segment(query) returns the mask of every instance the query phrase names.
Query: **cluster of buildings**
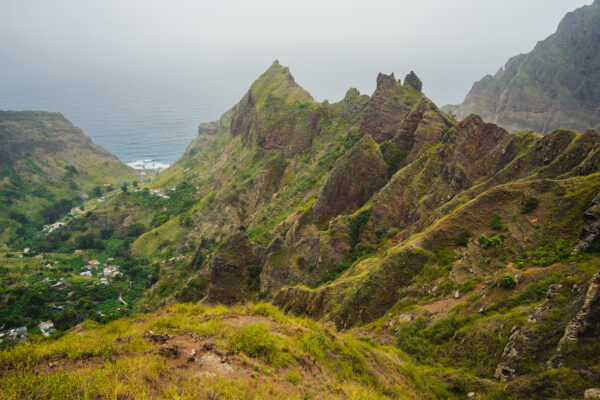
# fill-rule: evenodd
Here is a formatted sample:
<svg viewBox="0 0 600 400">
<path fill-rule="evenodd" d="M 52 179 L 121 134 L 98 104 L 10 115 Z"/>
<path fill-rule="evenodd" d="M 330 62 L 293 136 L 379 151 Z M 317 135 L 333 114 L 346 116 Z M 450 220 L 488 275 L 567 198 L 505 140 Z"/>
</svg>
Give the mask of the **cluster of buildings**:
<svg viewBox="0 0 600 400">
<path fill-rule="evenodd" d="M 23 327 L 15 328 L 6 331 L 0 332 L 0 343 L 2 343 L 6 340 L 16 341 L 20 341 L 26 339 L 27 335 L 27 327 L 25 326 L 21 326 Z"/>
<path fill-rule="evenodd" d="M 94 276 L 92 271 L 96 271 L 102 268 L 102 270 L 97 272 L 95 276 L 103 276 L 106 278 L 101 278 L 100 284 L 108 285 L 108 278 L 112 278 L 123 274 L 119 270 L 120 267 L 117 265 L 112 265 L 102 264 L 97 260 L 90 260 L 87 265 L 83 267 L 84 271 L 79 274 L 81 276 L 85 276 L 89 277 Z"/>
<path fill-rule="evenodd" d="M 82 209 L 78 207 L 75 207 L 70 210 L 69 215 L 73 216 L 74 217 L 79 215 L 83 213 L 83 211 Z"/>
<path fill-rule="evenodd" d="M 49 320 L 47 321 L 40 322 L 39 327 L 41 332 L 43 336 L 47 337 L 55 333 L 55 329 L 54 324 L 52 321 Z"/>
<path fill-rule="evenodd" d="M 66 224 L 63 222 L 55 222 L 55 223 L 48 225 L 44 225 L 43 230 L 43 232 L 50 233 L 60 228 Z"/>
<path fill-rule="evenodd" d="M 45 285 L 49 285 L 54 288 L 62 288 L 68 286 L 68 284 L 64 278 L 61 278 L 57 280 L 55 280 L 51 279 L 47 277 L 40 281 L 40 283 Z"/>
<path fill-rule="evenodd" d="M 0 333 L 0 343 L 2 343 L 6 340 L 17 342 L 22 341 L 26 339 L 28 334 L 28 330 L 26 326 L 20 326 L 22 327 L 15 328 L 1 332 Z M 43 336 L 48 337 L 53 334 L 56 330 L 53 322 L 49 320 L 38 323 L 40 331 Z"/>
<path fill-rule="evenodd" d="M 160 189 L 150 189 L 149 193 L 152 195 L 155 195 L 161 198 L 165 199 L 169 199 L 170 197 L 164 193 L 164 191 Z"/>
</svg>

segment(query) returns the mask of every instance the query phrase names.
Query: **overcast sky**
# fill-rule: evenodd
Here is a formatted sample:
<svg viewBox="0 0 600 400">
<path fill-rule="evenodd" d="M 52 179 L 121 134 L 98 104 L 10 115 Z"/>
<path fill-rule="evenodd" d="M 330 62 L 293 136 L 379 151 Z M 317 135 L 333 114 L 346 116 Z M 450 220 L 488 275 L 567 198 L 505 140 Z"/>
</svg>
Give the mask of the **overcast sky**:
<svg viewBox="0 0 600 400">
<path fill-rule="evenodd" d="M 224 0 L 214 1 L 192 0 L 0 0 L 0 82 L 25 83 L 74 79 L 93 79 L 110 76 L 145 76 L 148 80 L 193 76 L 194 72 L 202 71 L 202 78 L 226 84 L 228 77 L 235 74 L 234 82 L 247 86 L 276 58 L 290 67 L 297 80 L 318 99 L 338 100 L 350 86 L 354 86 L 367 93 L 373 92 L 377 72 L 395 72 L 398 79 L 412 69 L 423 79 L 425 92 L 439 104 L 462 101 L 473 82 L 488 73 L 495 73 L 509 57 L 532 49 L 536 42 L 553 33 L 564 14 L 586 4 L 591 4 L 593 0 L 374 0 L 364 1 L 342 0 Z"/>
</svg>

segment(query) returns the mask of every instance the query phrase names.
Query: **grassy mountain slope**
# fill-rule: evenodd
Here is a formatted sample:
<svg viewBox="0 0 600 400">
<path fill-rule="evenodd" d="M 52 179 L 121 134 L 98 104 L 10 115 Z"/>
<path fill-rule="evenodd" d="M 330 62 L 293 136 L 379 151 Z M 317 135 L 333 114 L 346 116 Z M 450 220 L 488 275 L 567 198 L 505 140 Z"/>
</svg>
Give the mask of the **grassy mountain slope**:
<svg viewBox="0 0 600 400">
<path fill-rule="evenodd" d="M 89 322 L 53 341 L 21 345 L 1 354 L 0 398 L 83 398 L 244 399 L 266 398 L 291 399 L 303 398 L 327 399 L 414 399 L 459 398 L 453 391 L 453 377 L 460 374 L 451 370 L 421 369 L 395 348 L 376 344 L 337 332 L 313 321 L 284 315 L 271 305 L 259 304 L 234 307 L 205 308 L 201 306 L 179 305 L 153 313 L 112 322 L 104 326 Z M 493 384 L 473 379 L 474 386 L 494 388 Z"/>
<path fill-rule="evenodd" d="M 133 169 L 123 164 L 113 155 L 95 144 L 79 129 L 75 127 L 61 115 L 56 113 L 33 111 L 0 111 L 0 189 L 2 200 L 0 204 L 0 246 L 22 247 L 22 239 L 40 231 L 43 224 L 53 223 L 66 214 L 73 207 L 82 203 L 82 196 L 88 193 L 93 196 L 92 188 L 109 184 L 116 185 L 136 179 L 138 175 Z"/>
</svg>

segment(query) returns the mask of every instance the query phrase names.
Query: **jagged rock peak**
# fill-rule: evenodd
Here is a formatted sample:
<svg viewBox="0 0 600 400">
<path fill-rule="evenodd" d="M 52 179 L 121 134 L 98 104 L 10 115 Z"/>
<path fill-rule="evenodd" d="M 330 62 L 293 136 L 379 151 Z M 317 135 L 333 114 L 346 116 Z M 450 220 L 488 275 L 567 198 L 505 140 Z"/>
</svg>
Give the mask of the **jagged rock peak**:
<svg viewBox="0 0 600 400">
<path fill-rule="evenodd" d="M 315 101 L 307 91 L 297 84 L 288 66 L 282 66 L 276 59 L 271 66 L 253 83 L 250 89 L 254 97 L 257 107 L 261 108 L 264 104 L 268 96 L 272 96 L 280 99 L 287 103 L 291 103 L 295 101 Z"/>
<path fill-rule="evenodd" d="M 377 90 L 392 88 L 396 86 L 396 80 L 393 72 L 389 75 L 383 74 L 384 73 L 379 73 L 377 77 Z"/>
<path fill-rule="evenodd" d="M 356 88 L 349 88 L 344 97 L 344 101 L 347 102 L 353 101 L 357 96 L 360 96 L 360 91 Z"/>
<path fill-rule="evenodd" d="M 413 72 L 415 71 L 410 71 L 410 73 L 406 75 L 405 79 L 404 80 L 404 86 L 409 86 L 420 92 L 422 91 L 422 82 L 420 78 Z"/>
</svg>

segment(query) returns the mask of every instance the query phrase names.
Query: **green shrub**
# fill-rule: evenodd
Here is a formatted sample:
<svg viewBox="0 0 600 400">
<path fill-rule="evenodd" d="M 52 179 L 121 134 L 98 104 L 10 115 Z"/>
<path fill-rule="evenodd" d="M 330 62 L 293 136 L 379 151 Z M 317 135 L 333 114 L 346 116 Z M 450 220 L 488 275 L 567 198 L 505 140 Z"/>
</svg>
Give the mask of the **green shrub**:
<svg viewBox="0 0 600 400">
<path fill-rule="evenodd" d="M 487 236 L 485 234 L 481 234 L 478 238 L 478 241 L 481 246 L 486 247 L 486 245 L 488 242 Z"/>
<path fill-rule="evenodd" d="M 393 237 L 397 234 L 399 233 L 399 229 L 394 227 L 389 229 L 388 230 L 386 234 L 388 238 L 392 238 Z"/>
<path fill-rule="evenodd" d="M 441 248 L 443 249 L 438 250 L 437 255 L 438 264 L 441 266 L 445 266 L 449 265 L 454 261 L 456 257 L 455 253 L 451 251 L 452 250 L 445 248 Z"/>
<path fill-rule="evenodd" d="M 295 370 L 291 370 L 287 373 L 286 378 L 286 380 L 295 385 L 299 384 L 302 380 L 302 378 L 300 374 Z"/>
<path fill-rule="evenodd" d="M 492 230 L 499 231 L 505 230 L 506 228 L 503 223 L 501 217 L 498 213 L 493 213 L 492 218 L 490 222 L 490 227 Z"/>
<path fill-rule="evenodd" d="M 259 322 L 258 324 L 248 325 L 234 331 L 231 337 L 228 350 L 233 354 L 243 353 L 252 358 L 260 358 L 272 364 L 278 364 L 283 361 L 279 346 L 278 339 L 270 333 L 268 325 Z"/>
<path fill-rule="evenodd" d="M 468 231 L 469 230 L 465 230 L 461 232 L 461 233 L 458 237 L 455 242 L 456 246 L 466 247 L 468 245 L 469 239 L 473 236 L 472 232 Z"/>
<path fill-rule="evenodd" d="M 522 214 L 526 214 L 536 210 L 539 204 L 539 200 L 537 198 L 533 197 L 529 197 L 522 206 L 521 211 Z"/>
<path fill-rule="evenodd" d="M 478 241 L 480 245 L 481 246 L 485 249 L 487 249 L 494 246 L 498 246 L 502 244 L 504 242 L 505 236 L 504 234 L 497 235 L 493 236 L 488 239 L 486 235 L 482 234 L 478 237 Z"/>
<path fill-rule="evenodd" d="M 499 286 L 504 289 L 513 289 L 516 287 L 517 283 L 515 279 L 512 275 L 505 273 L 499 278 L 498 283 Z"/>
<path fill-rule="evenodd" d="M 163 225 L 169 218 L 169 217 L 167 214 L 163 213 L 156 213 L 151 224 L 156 227 Z"/>
</svg>

